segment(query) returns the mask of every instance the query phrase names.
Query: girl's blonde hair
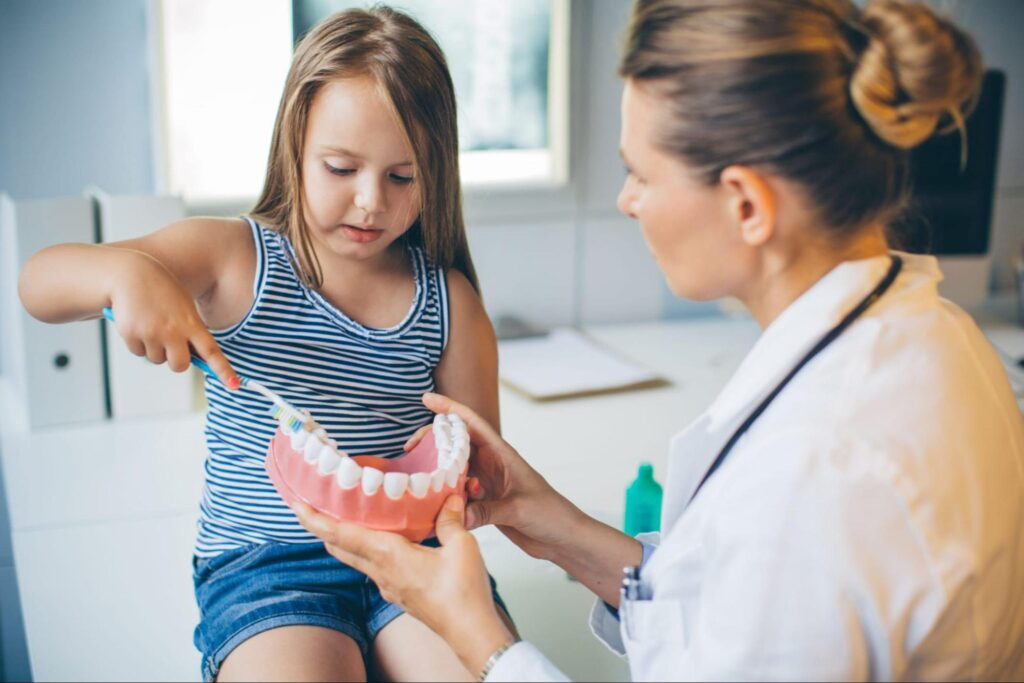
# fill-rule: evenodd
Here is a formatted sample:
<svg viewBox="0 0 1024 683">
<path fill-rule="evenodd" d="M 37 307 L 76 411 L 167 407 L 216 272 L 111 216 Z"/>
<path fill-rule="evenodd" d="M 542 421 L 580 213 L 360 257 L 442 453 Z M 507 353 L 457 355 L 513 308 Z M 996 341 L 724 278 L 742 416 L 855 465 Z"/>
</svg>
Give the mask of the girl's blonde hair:
<svg viewBox="0 0 1024 683">
<path fill-rule="evenodd" d="M 824 223 L 842 236 L 874 221 L 890 222 L 905 207 L 909 194 L 909 163 L 907 151 L 940 130 L 959 128 L 978 98 L 983 67 L 972 38 L 922 4 L 887 0 L 873 0 L 862 11 L 849 0 L 636 0 L 620 75 L 652 88 L 666 100 L 663 127 L 655 142 L 690 166 L 709 184 L 717 183 L 722 169 L 733 164 L 760 167 L 799 182 L 808 192 Z"/>
<path fill-rule="evenodd" d="M 427 31 L 408 15 L 382 5 L 369 9 L 350 9 L 333 14 L 311 30 L 297 46 L 283 92 L 273 132 L 264 188 L 250 215 L 289 238 L 296 250 L 300 275 L 315 289 L 323 284 L 323 272 L 315 254 L 305 217 L 302 178 L 302 150 L 311 103 L 321 87 L 334 79 L 368 75 L 375 79 L 404 129 L 414 155 L 414 172 L 421 201 L 420 215 L 403 238 L 422 248 L 436 267 L 459 269 L 479 292 L 479 286 L 465 234 L 459 173 L 457 121 L 454 88 L 443 52 Z"/>
</svg>

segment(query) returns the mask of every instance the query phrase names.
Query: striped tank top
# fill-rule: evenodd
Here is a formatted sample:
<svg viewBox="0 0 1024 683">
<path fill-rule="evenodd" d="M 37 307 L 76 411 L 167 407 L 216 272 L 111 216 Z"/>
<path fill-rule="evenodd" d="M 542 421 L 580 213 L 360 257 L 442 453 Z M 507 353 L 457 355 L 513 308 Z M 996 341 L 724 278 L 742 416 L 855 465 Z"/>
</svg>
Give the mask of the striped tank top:
<svg viewBox="0 0 1024 683">
<path fill-rule="evenodd" d="M 448 339 L 448 296 L 445 272 L 433 266 L 419 247 L 407 246 L 415 277 L 415 296 L 406 318 L 390 329 L 369 328 L 351 319 L 302 282 L 295 271 L 296 255 L 286 238 L 248 218 L 257 253 L 253 305 L 241 323 L 212 334 L 237 372 L 265 384 L 298 409 L 307 409 L 344 451 L 351 454 L 393 457 L 402 454 L 405 440 L 434 417 L 421 401 L 422 393 L 435 389 L 433 374 Z M 244 389 L 229 393 L 217 379 L 205 379 L 208 410 L 205 431 L 208 451 L 195 554 L 206 558 L 247 544 L 271 542 L 293 543 L 315 541 L 279 496 L 264 468 L 264 459 L 278 423 L 269 415 L 270 404 L 261 395 Z"/>
</svg>

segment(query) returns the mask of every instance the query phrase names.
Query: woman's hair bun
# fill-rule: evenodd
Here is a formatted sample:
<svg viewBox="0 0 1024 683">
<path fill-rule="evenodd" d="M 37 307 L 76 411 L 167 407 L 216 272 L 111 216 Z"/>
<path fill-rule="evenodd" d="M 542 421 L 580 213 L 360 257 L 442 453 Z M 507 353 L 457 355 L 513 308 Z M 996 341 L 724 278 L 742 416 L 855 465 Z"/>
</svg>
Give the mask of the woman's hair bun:
<svg viewBox="0 0 1024 683">
<path fill-rule="evenodd" d="M 929 138 L 937 130 L 963 129 L 963 121 L 974 105 L 980 88 L 983 67 L 977 48 L 970 37 L 924 4 L 901 2 L 897 0 L 874 0 L 865 7 L 860 16 L 860 29 L 866 37 L 866 44 L 859 56 L 851 78 L 850 92 L 853 103 L 859 113 L 879 138 L 898 148 L 909 149 Z"/>
</svg>

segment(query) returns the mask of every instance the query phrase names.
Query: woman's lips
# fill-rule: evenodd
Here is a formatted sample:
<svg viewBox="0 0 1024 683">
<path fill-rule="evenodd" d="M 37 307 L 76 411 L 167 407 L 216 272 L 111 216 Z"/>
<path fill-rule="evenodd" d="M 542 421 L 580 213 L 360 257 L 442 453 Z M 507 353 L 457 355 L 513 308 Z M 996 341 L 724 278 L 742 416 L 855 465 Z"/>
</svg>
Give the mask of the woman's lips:
<svg viewBox="0 0 1024 683">
<path fill-rule="evenodd" d="M 370 243 L 375 241 L 383 235 L 384 231 L 382 230 L 370 228 L 361 228 L 346 224 L 342 226 L 342 230 L 346 237 L 351 240 L 358 243 Z"/>
</svg>

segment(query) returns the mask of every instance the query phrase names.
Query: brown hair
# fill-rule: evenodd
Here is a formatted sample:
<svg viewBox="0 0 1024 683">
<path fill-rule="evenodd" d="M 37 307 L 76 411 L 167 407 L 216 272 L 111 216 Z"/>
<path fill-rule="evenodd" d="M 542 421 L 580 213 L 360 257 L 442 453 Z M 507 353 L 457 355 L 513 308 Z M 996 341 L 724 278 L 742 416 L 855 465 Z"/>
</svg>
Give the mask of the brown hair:
<svg viewBox="0 0 1024 683">
<path fill-rule="evenodd" d="M 421 214 L 403 238 L 422 248 L 436 267 L 459 269 L 479 292 L 479 286 L 466 239 L 459 178 L 457 121 L 454 88 L 443 52 L 427 31 L 408 15 L 382 5 L 368 9 L 351 9 L 335 13 L 314 27 L 297 46 L 285 85 L 274 128 L 264 188 L 250 215 L 287 236 L 296 249 L 300 274 L 314 289 L 322 285 L 323 273 L 314 252 L 304 214 L 302 183 L 302 149 L 311 102 L 322 86 L 335 79 L 369 74 L 385 93 L 412 146 L 416 179 L 421 199 Z"/>
<path fill-rule="evenodd" d="M 908 150 L 938 131 L 959 127 L 977 99 L 982 73 L 981 59 L 971 38 L 923 4 L 876 0 L 860 10 L 849 0 L 636 0 L 620 74 L 653 89 L 667 101 L 663 130 L 655 142 L 690 165 L 709 184 L 717 183 L 722 169 L 733 164 L 761 167 L 802 184 L 826 225 L 846 235 L 875 220 L 890 221 L 905 207 L 909 192 Z"/>
</svg>

